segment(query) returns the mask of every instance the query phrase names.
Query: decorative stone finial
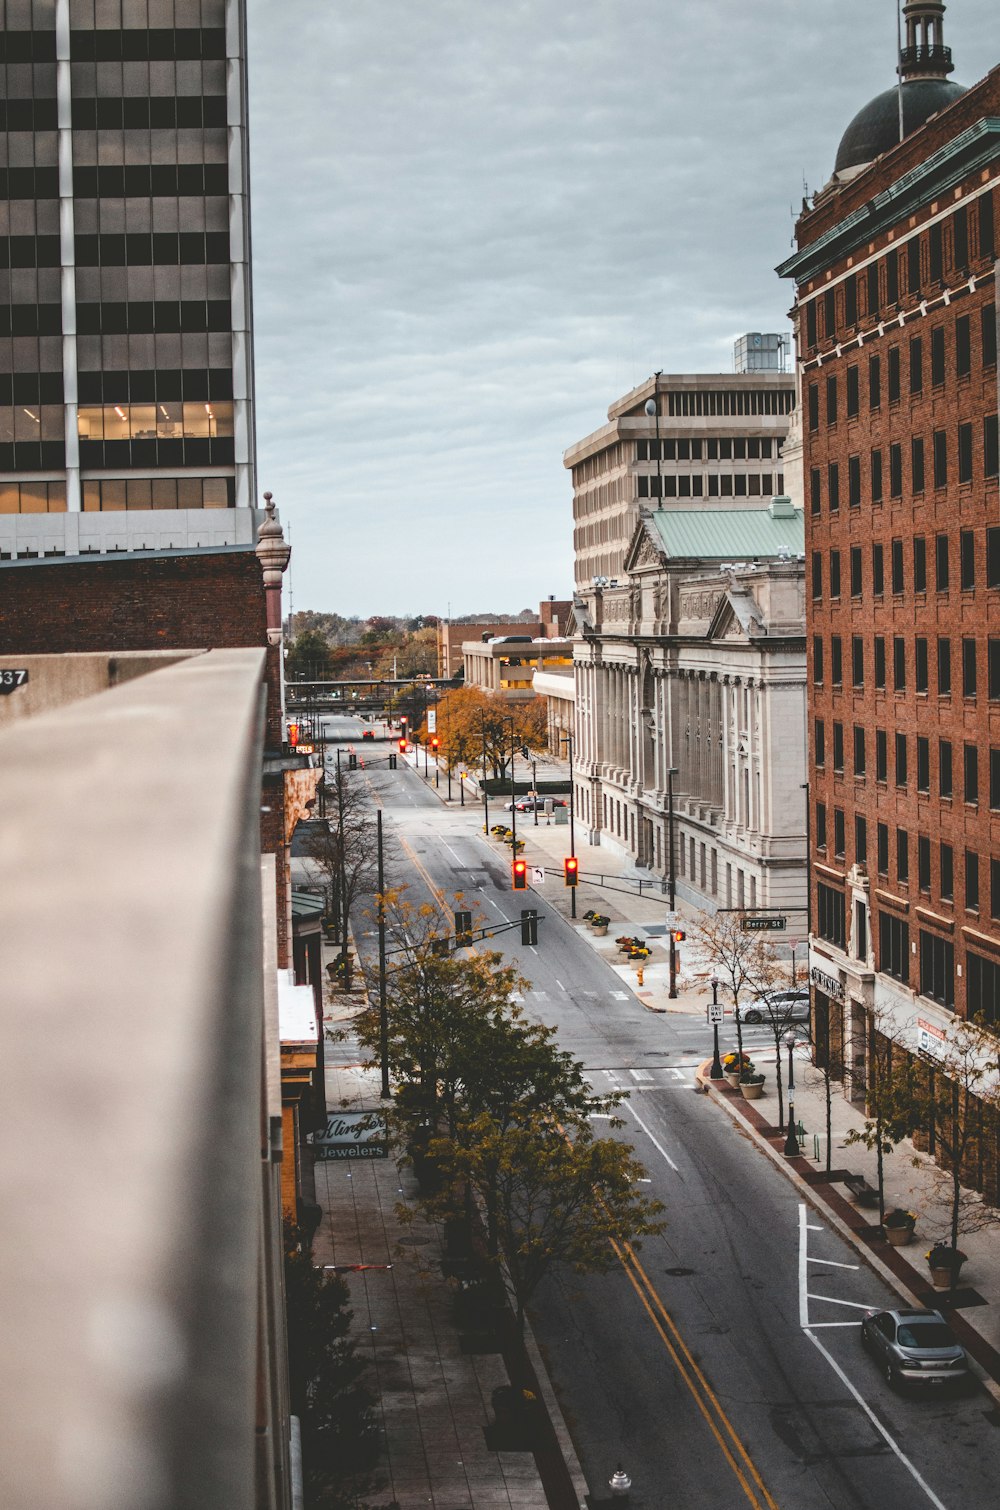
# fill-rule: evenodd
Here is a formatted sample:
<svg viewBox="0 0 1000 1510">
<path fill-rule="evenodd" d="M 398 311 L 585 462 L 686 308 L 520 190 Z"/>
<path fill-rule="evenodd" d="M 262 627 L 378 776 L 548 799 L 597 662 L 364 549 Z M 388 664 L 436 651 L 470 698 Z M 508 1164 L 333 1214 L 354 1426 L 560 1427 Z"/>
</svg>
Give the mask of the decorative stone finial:
<svg viewBox="0 0 1000 1510">
<path fill-rule="evenodd" d="M 281 580 L 290 558 L 291 548 L 285 540 L 281 525 L 275 516 L 275 506 L 272 493 L 266 491 L 264 498 L 267 517 L 258 530 L 258 543 L 254 551 L 261 566 L 265 591 L 269 643 L 279 643 L 281 635 Z"/>
</svg>

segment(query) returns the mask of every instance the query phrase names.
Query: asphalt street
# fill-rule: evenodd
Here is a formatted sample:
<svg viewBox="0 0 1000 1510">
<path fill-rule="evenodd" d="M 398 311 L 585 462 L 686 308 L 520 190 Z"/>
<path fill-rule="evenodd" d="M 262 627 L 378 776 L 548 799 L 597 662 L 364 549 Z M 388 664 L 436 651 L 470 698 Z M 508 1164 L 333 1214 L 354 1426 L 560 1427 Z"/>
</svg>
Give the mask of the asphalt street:
<svg viewBox="0 0 1000 1510">
<path fill-rule="evenodd" d="M 708 1099 L 695 1093 L 693 1070 L 711 1051 L 711 1031 L 698 1018 L 652 1015 L 540 892 L 512 893 L 508 855 L 481 834 L 478 810 L 446 809 L 412 768 L 386 769 L 387 744 L 359 745 L 367 764 L 358 774 L 383 808 L 391 885 L 404 880 L 414 901 L 437 900 L 450 913 L 456 891 L 490 923 L 517 920 L 524 905 L 539 908 L 539 946 L 523 946 L 516 928 L 492 941 L 529 979 L 526 1010 L 558 1031 L 560 1045 L 582 1061 L 595 1087 L 628 1090 L 623 1133 L 647 1167 L 648 1187 L 666 1206 L 667 1231 L 634 1255 L 624 1253 L 605 1277 L 561 1275 L 546 1286 L 532 1310 L 533 1327 L 549 1365 L 594 1501 L 607 1498 L 607 1479 L 620 1461 L 633 1479 L 632 1506 L 728 1510 L 881 1510 L 888 1506 L 962 1510 L 995 1504 L 1000 1458 L 1000 1418 L 990 1398 L 976 1388 L 961 1395 L 895 1395 L 861 1347 L 859 1322 L 865 1308 L 891 1306 L 896 1297 L 800 1199 L 796 1190 Z M 360 726 L 336 719 L 330 730 L 360 739 Z M 765 1029 L 745 1028 L 750 1049 L 769 1040 Z M 354 924 L 363 950 L 372 922 L 359 915 Z"/>
</svg>

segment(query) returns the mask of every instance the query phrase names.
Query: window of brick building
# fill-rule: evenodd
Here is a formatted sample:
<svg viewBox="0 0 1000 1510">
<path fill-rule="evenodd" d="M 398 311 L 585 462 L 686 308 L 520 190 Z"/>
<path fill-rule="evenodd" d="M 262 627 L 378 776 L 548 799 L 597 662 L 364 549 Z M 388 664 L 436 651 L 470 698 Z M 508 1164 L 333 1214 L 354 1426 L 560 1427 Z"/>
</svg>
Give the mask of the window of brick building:
<svg viewBox="0 0 1000 1510">
<path fill-rule="evenodd" d="M 933 433 L 933 462 L 934 484 L 935 489 L 941 489 L 947 486 L 948 470 L 948 459 L 947 432 L 940 430 Z"/>
<path fill-rule="evenodd" d="M 910 952 L 908 923 L 885 910 L 879 912 L 879 969 L 884 973 L 905 983 L 909 982 L 909 968 Z"/>
<path fill-rule="evenodd" d="M 809 385 L 807 398 L 809 430 L 816 433 L 819 427 L 819 394 L 818 385 L 814 383 Z"/>
<path fill-rule="evenodd" d="M 852 273 L 844 281 L 844 318 L 846 326 L 855 326 L 858 322 L 857 275 Z"/>
<path fill-rule="evenodd" d="M 825 802 L 817 801 L 815 807 L 816 845 L 818 849 L 825 851 L 827 846 L 827 811 Z"/>
<path fill-rule="evenodd" d="M 831 549 L 829 564 L 829 590 L 831 599 L 839 599 L 841 592 L 841 558 L 839 549 Z"/>
<path fill-rule="evenodd" d="M 838 418 L 838 386 L 836 374 L 829 374 L 826 380 L 826 422 L 828 426 L 836 425 Z"/>
<path fill-rule="evenodd" d="M 882 449 L 876 449 L 871 452 L 870 461 L 871 494 L 872 504 L 880 504 L 883 498 L 882 459 Z"/>
<path fill-rule="evenodd" d="M 988 695 L 991 701 L 1000 700 L 1000 639 L 991 635 L 988 640 Z"/>
<path fill-rule="evenodd" d="M 949 637 L 939 637 L 937 643 L 937 690 L 939 696 L 950 696 L 951 690 L 951 642 Z"/>
<path fill-rule="evenodd" d="M 911 336 L 909 343 L 909 391 L 911 396 L 919 395 L 923 389 L 923 342 L 921 336 Z"/>
<path fill-rule="evenodd" d="M 940 284 L 944 277 L 943 234 L 943 224 L 939 221 L 931 225 L 928 238 L 928 249 L 929 275 L 931 281 Z"/>
<path fill-rule="evenodd" d="M 882 543 L 874 542 L 872 548 L 872 565 L 873 591 L 874 595 L 880 597 L 884 592 L 884 549 Z"/>
<path fill-rule="evenodd" d="M 864 640 L 862 636 L 856 634 L 852 639 L 852 686 L 856 689 L 862 689 L 864 685 Z"/>
<path fill-rule="evenodd" d="M 874 685 L 877 690 L 884 690 L 886 686 L 886 659 L 885 638 L 881 636 L 874 636 Z"/>
<path fill-rule="evenodd" d="M 812 597 L 814 601 L 821 600 L 823 591 L 823 552 L 815 549 L 812 553 L 811 565 L 812 577 Z"/>
<path fill-rule="evenodd" d="M 822 685 L 824 680 L 824 668 L 823 641 L 821 636 L 813 635 L 813 679 L 815 684 Z"/>
<path fill-rule="evenodd" d="M 978 198 L 978 240 L 979 258 L 991 261 L 995 259 L 995 227 L 993 201 L 993 190 L 989 189 Z"/>
<path fill-rule="evenodd" d="M 816 299 L 811 299 L 805 304 L 806 318 L 806 338 L 808 347 L 815 347 L 817 343 Z"/>
<path fill-rule="evenodd" d="M 967 911 L 978 912 L 979 906 L 979 864 L 978 853 L 966 849 L 964 857 L 964 904 Z"/>
<path fill-rule="evenodd" d="M 975 538 L 973 530 L 961 530 L 960 535 L 960 586 L 963 591 L 970 591 L 975 589 Z"/>
<path fill-rule="evenodd" d="M 992 414 L 986 416 L 983 423 L 984 477 L 997 477 L 1000 464 L 1000 444 L 998 444 L 998 415 Z"/>
<path fill-rule="evenodd" d="M 866 738 L 864 726 L 855 725 L 853 730 L 854 748 L 854 774 L 858 777 L 864 777 L 866 773 Z"/>
<path fill-rule="evenodd" d="M 965 743 L 963 754 L 964 801 L 968 804 L 977 805 L 979 799 L 978 748 L 975 744 Z"/>
<path fill-rule="evenodd" d="M 849 506 L 857 509 L 861 504 L 861 457 L 856 455 L 848 458 Z"/>
<path fill-rule="evenodd" d="M 971 324 L 969 315 L 960 315 L 955 322 L 955 346 L 956 374 L 958 378 L 967 377 L 971 374 Z"/>
<path fill-rule="evenodd" d="M 843 681 L 842 638 L 838 635 L 831 635 L 831 682 L 833 686 L 841 686 Z"/>
<path fill-rule="evenodd" d="M 953 901 L 954 897 L 954 859 L 952 845 L 941 842 L 939 849 L 939 893 L 942 900 Z"/>
<path fill-rule="evenodd" d="M 846 936 L 845 919 L 845 900 L 843 892 L 836 890 L 822 882 L 817 883 L 817 926 L 820 937 L 842 949 L 845 947 Z"/>
<path fill-rule="evenodd" d="M 859 392 L 860 387 L 859 380 L 859 367 L 855 364 L 848 367 L 846 378 L 846 412 L 848 418 L 856 417 L 859 412 L 860 399 Z"/>
<path fill-rule="evenodd" d="M 868 397 L 869 409 L 873 411 L 879 409 L 881 404 L 881 360 L 878 354 L 869 356 L 868 371 Z"/>
<path fill-rule="evenodd" d="M 890 497 L 896 498 L 902 496 L 902 449 L 900 443 L 892 443 L 889 449 Z"/>
<path fill-rule="evenodd" d="M 839 808 L 834 808 L 834 858 L 844 858 L 846 850 L 846 834 L 845 815 L 843 810 Z"/>
<path fill-rule="evenodd" d="M 1000 1018 L 1000 965 L 969 950 L 966 957 L 967 990 L 967 1016 L 980 1017 L 988 1024 L 994 1026 Z"/>
<path fill-rule="evenodd" d="M 914 536 L 913 541 L 913 588 L 915 593 L 926 593 L 927 581 L 927 570 L 926 539 L 922 536 Z"/>
<path fill-rule="evenodd" d="M 926 637 L 917 636 L 914 643 L 914 679 L 915 691 L 919 693 L 927 693 L 929 677 L 928 662 L 928 642 Z"/>
<path fill-rule="evenodd" d="M 997 338 L 996 307 L 994 303 L 990 303 L 982 307 L 981 314 L 982 365 L 986 369 L 997 366 Z"/>
<path fill-rule="evenodd" d="M 911 477 L 912 491 L 916 494 L 923 493 L 925 488 L 924 442 L 922 437 L 911 437 Z"/>
<path fill-rule="evenodd" d="M 815 467 L 810 469 L 810 496 L 811 514 L 818 515 L 821 511 L 821 476 L 820 469 Z"/>
<path fill-rule="evenodd" d="M 890 553 L 892 594 L 897 595 L 902 594 L 904 590 L 904 571 L 903 542 L 901 538 L 892 539 Z"/>
<path fill-rule="evenodd" d="M 880 782 L 887 782 L 887 735 L 884 729 L 876 729 L 875 738 L 876 760 L 876 780 Z"/>
<path fill-rule="evenodd" d="M 888 353 L 888 397 L 890 404 L 899 401 L 901 393 L 901 362 L 899 346 L 891 346 Z"/>
<path fill-rule="evenodd" d="M 892 249 L 885 259 L 886 275 L 886 299 L 889 304 L 899 304 L 899 253 Z"/>
<path fill-rule="evenodd" d="M 897 878 L 900 884 L 907 885 L 909 878 L 909 851 L 908 832 L 897 827 L 896 836 Z"/>
<path fill-rule="evenodd" d="M 867 820 L 862 814 L 855 814 L 854 826 L 855 830 L 855 862 L 860 865 L 865 865 L 867 861 Z"/>
<path fill-rule="evenodd" d="M 904 637 L 896 635 L 893 639 L 893 689 L 897 692 L 906 691 L 906 642 Z"/>
<path fill-rule="evenodd" d="M 946 533 L 938 533 L 935 540 L 935 584 L 937 592 L 946 592 L 949 587 L 949 540 Z"/>
<path fill-rule="evenodd" d="M 962 658 L 963 696 L 972 698 L 976 696 L 977 690 L 977 669 L 976 642 L 974 638 L 966 637 L 962 641 Z"/>
<path fill-rule="evenodd" d="M 931 380 L 932 386 L 937 387 L 943 385 L 945 380 L 945 334 L 944 327 L 936 327 L 931 333 L 930 351 L 931 359 Z"/>
<path fill-rule="evenodd" d="M 954 1007 L 954 947 L 950 940 L 943 939 L 922 928 L 919 935 L 920 969 L 920 994 L 937 1001 L 948 1008 Z"/>
<path fill-rule="evenodd" d="M 989 805 L 991 810 L 1000 812 L 1000 749 L 991 746 L 989 757 Z"/>
<path fill-rule="evenodd" d="M 953 748 L 950 740 L 939 739 L 938 752 L 939 796 L 943 799 L 950 800 L 953 795 Z"/>
<path fill-rule="evenodd" d="M 831 461 L 828 465 L 828 508 L 831 513 L 839 511 L 839 464 Z"/>
<path fill-rule="evenodd" d="M 918 887 L 921 892 L 929 893 L 931 887 L 931 842 L 928 836 L 918 834 L 917 847 L 918 873 Z"/>
<path fill-rule="evenodd" d="M 921 268 L 921 240 L 920 236 L 915 236 L 907 243 L 907 290 L 912 295 L 919 294 L 922 285 Z"/>
<path fill-rule="evenodd" d="M 877 856 L 876 861 L 878 874 L 887 877 L 889 868 L 889 831 L 887 825 L 880 822 L 877 825 Z"/>
<path fill-rule="evenodd" d="M 852 598 L 862 596 L 863 588 L 863 559 L 861 546 L 850 546 L 850 589 Z"/>
<path fill-rule="evenodd" d="M 908 778 L 908 751 L 906 734 L 902 732 L 897 732 L 894 737 L 895 743 L 895 783 L 897 787 L 906 787 Z"/>
<path fill-rule="evenodd" d="M 960 273 L 968 269 L 969 261 L 969 240 L 968 211 L 965 206 L 960 206 L 955 210 L 952 220 L 952 242 L 953 264 L 955 271 Z"/>
<path fill-rule="evenodd" d="M 834 772 L 843 773 L 844 767 L 844 736 L 843 723 L 834 720 L 832 727 L 832 760 Z"/>
<path fill-rule="evenodd" d="M 990 906 L 990 915 L 993 920 L 1000 919 L 1000 860 L 991 857 L 990 866 L 990 891 L 991 895 Z"/>
<path fill-rule="evenodd" d="M 827 338 L 833 338 L 836 334 L 836 317 L 835 292 L 832 288 L 824 292 L 823 298 L 824 304 L 824 330 Z"/>
<path fill-rule="evenodd" d="M 916 740 L 916 788 L 918 792 L 929 793 L 930 787 L 929 740 L 926 736 L 917 735 Z"/>
<path fill-rule="evenodd" d="M 866 299 L 868 316 L 873 318 L 878 315 L 880 307 L 879 264 L 873 261 L 868 266 L 866 272 Z"/>
<path fill-rule="evenodd" d="M 959 483 L 970 483 L 973 479 L 973 427 L 971 423 L 959 424 L 958 431 L 957 462 Z"/>
<path fill-rule="evenodd" d="M 817 717 L 814 722 L 814 757 L 816 765 L 821 767 L 825 765 L 826 752 L 825 747 L 825 721 Z"/>
</svg>

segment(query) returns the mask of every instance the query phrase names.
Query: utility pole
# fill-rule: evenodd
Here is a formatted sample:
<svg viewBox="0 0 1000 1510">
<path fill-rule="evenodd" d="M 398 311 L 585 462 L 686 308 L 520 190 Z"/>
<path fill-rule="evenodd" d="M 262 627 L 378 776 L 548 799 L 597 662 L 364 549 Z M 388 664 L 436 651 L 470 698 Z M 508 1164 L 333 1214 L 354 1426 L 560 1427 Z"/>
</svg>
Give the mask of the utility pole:
<svg viewBox="0 0 1000 1510">
<path fill-rule="evenodd" d="M 387 1001 L 386 986 L 386 928 L 384 894 L 385 889 L 384 872 L 382 810 L 377 810 L 377 865 L 378 907 L 377 911 L 379 962 L 379 1026 L 380 1044 L 381 1098 L 386 1099 L 390 1098 Z"/>
<path fill-rule="evenodd" d="M 672 915 L 670 930 L 669 969 L 669 986 L 668 997 L 674 1000 L 677 996 L 676 978 L 677 972 L 675 931 L 676 927 L 675 905 L 676 901 L 675 842 L 675 825 L 673 779 L 676 772 L 675 767 L 667 770 L 668 790 L 668 892 L 669 908 Z"/>
<path fill-rule="evenodd" d="M 573 767 L 574 749 L 573 734 L 569 732 L 561 735 L 561 742 L 566 742 L 568 749 L 570 790 L 569 799 L 570 851 L 570 858 L 575 860 L 575 840 L 574 771 Z M 571 916 L 574 920 L 577 916 L 576 887 L 571 888 Z"/>
<path fill-rule="evenodd" d="M 341 978 L 345 990 L 350 989 L 348 955 L 348 939 L 349 913 L 346 882 L 344 815 L 344 792 L 340 758 L 341 753 L 338 746 L 337 755 L 337 791 L 340 906 L 341 916 L 340 924 L 341 938 Z"/>
<path fill-rule="evenodd" d="M 484 831 L 489 833 L 488 790 L 487 751 L 485 717 L 484 711 L 480 709 L 480 715 L 482 742 L 483 795 L 484 815 Z"/>
</svg>

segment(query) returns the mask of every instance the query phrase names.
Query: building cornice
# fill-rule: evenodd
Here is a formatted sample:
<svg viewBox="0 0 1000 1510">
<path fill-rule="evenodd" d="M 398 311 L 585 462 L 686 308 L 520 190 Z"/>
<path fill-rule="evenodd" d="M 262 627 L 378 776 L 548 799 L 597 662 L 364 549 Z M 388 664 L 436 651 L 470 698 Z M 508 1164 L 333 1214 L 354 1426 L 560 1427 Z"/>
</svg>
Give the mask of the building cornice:
<svg viewBox="0 0 1000 1510">
<path fill-rule="evenodd" d="M 776 270 L 781 277 L 790 277 L 800 284 L 820 272 L 861 244 L 868 242 L 891 228 L 920 205 L 957 187 L 967 176 L 992 163 L 1000 146 L 1000 118 L 990 117 L 979 120 L 922 162 L 778 266 Z"/>
</svg>

